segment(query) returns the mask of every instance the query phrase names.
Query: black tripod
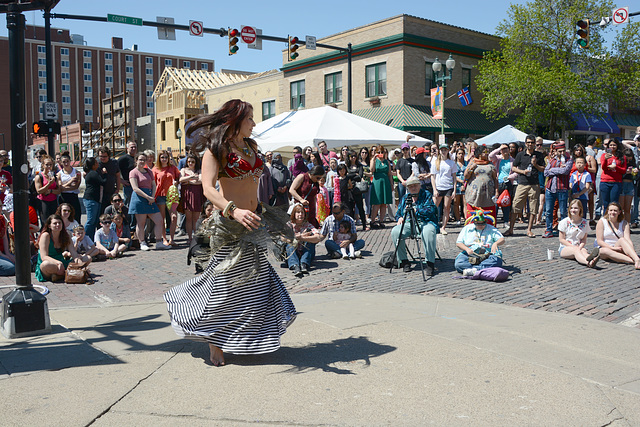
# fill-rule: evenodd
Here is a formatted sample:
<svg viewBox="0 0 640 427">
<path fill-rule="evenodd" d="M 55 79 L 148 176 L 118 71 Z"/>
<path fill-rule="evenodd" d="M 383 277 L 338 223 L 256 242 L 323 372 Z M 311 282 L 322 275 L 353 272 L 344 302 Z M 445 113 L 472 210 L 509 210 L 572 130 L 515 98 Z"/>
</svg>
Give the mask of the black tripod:
<svg viewBox="0 0 640 427">
<path fill-rule="evenodd" d="M 405 205 L 405 212 L 403 217 L 402 228 L 409 221 L 410 233 L 409 238 L 415 241 L 417 248 L 418 256 L 417 260 L 421 267 L 423 281 L 426 281 L 426 278 L 424 264 L 424 258 L 422 254 L 422 234 L 417 232 L 418 221 L 412 196 L 411 194 L 407 194 Z M 402 236 L 402 229 L 401 230 L 395 248 L 392 260 L 392 266 L 389 272 L 392 272 L 397 260 L 397 253 L 399 246 L 403 239 Z M 411 255 L 414 261 L 417 259 Z"/>
</svg>

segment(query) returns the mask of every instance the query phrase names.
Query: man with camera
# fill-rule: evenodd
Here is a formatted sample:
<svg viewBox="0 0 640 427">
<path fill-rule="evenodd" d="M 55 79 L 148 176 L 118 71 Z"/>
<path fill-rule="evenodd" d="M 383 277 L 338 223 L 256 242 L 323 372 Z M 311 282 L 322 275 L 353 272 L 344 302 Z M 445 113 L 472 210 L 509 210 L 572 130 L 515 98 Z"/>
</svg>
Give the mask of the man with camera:
<svg viewBox="0 0 640 427">
<path fill-rule="evenodd" d="M 481 211 L 475 211 L 467 221 L 467 224 L 461 231 L 455 244 L 462 252 L 458 254 L 455 260 L 455 266 L 456 270 L 466 276 L 472 276 L 479 270 L 491 267 L 501 267 L 503 263 L 502 260 L 502 253 L 498 246 L 504 245 L 505 239 L 498 229 L 494 227 L 495 220 L 490 216 Z"/>
<path fill-rule="evenodd" d="M 411 272 L 411 265 L 407 257 L 405 239 L 412 236 L 412 227 L 414 227 L 414 235 L 419 234 L 423 243 L 427 264 L 425 270 L 426 274 L 430 276 L 434 274 L 436 247 L 436 235 L 438 231 L 438 221 L 437 208 L 433 201 L 432 194 L 422 187 L 419 179 L 412 175 L 406 182 L 406 193 L 400 201 L 396 214 L 397 225 L 391 230 L 391 237 L 394 245 L 397 245 L 397 259 L 404 272 Z M 417 224 L 411 224 L 411 215 L 407 216 L 407 221 L 404 220 L 406 210 L 414 209 L 417 220 Z"/>
</svg>

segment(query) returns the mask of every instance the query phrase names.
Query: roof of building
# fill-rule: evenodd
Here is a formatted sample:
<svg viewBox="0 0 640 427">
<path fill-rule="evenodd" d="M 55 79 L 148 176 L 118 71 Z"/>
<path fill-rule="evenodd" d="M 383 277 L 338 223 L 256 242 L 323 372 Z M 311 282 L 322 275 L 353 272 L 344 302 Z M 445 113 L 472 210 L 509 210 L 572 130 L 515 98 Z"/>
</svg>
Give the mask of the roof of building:
<svg viewBox="0 0 640 427">
<path fill-rule="evenodd" d="M 249 75 L 245 74 L 237 74 L 199 70 L 194 70 L 182 68 L 166 67 L 163 72 L 154 91 L 153 97 L 156 97 L 163 93 L 169 81 L 173 81 L 174 89 L 181 90 L 197 90 L 202 91 L 245 81 L 258 75 L 267 73 L 258 73 Z"/>
</svg>

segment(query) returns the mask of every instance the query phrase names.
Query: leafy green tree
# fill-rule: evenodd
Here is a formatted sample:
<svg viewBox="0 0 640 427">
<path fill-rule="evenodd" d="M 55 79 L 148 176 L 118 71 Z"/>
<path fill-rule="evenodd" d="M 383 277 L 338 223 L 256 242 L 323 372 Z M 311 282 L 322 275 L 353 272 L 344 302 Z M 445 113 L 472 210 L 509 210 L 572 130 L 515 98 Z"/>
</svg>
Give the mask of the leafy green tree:
<svg viewBox="0 0 640 427">
<path fill-rule="evenodd" d="M 608 101 L 615 100 L 619 106 L 631 105 L 636 102 L 640 81 L 638 28 L 637 24 L 627 25 L 617 36 L 613 43 L 607 42 L 606 34 L 612 31 L 612 26 L 602 28 L 598 25 L 602 16 L 610 16 L 613 5 L 611 1 L 581 0 L 534 0 L 524 5 L 511 5 L 508 11 L 508 18 L 497 27 L 497 35 L 502 37 L 500 50 L 487 52 L 479 63 L 478 89 L 483 93 L 483 111 L 489 118 L 500 118 L 510 114 L 518 114 L 517 125 L 530 131 L 540 127 L 548 128 L 550 138 L 555 138 L 559 131 L 573 126 L 572 113 L 581 112 L 588 114 L 605 111 Z M 577 46 L 576 26 L 577 20 L 591 18 L 589 49 L 582 49 Z"/>
</svg>

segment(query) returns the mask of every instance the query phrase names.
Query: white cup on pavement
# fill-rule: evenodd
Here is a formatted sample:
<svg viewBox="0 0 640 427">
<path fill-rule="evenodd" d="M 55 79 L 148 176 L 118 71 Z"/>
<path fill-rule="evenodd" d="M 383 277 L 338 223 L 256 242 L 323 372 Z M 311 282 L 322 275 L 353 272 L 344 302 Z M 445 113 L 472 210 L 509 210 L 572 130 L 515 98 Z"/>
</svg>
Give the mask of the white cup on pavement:
<svg viewBox="0 0 640 427">
<path fill-rule="evenodd" d="M 547 260 L 553 260 L 554 256 L 554 251 L 551 249 L 547 249 Z"/>
</svg>

